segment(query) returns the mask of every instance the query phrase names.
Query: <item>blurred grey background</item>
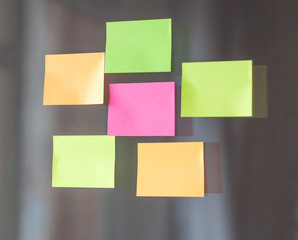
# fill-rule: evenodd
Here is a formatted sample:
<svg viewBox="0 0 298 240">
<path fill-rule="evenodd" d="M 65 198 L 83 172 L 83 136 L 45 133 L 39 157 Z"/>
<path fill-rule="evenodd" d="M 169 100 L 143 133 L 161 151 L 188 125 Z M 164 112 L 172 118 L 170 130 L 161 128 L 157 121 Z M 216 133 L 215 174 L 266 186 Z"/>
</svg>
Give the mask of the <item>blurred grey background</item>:
<svg viewBox="0 0 298 240">
<path fill-rule="evenodd" d="M 298 239 L 298 75 L 298 2 L 294 0 L 283 1 L 279 0 L 149 0 L 0 0 L 0 240 L 140 240 L 267 240 Z M 269 119 L 232 118 L 222 119 L 201 118 L 185 119 L 177 118 L 177 138 L 149 138 L 119 137 L 116 141 L 116 177 L 117 187 L 113 189 L 58 189 L 51 186 L 52 134 L 106 134 L 106 123 L 107 105 L 85 106 L 42 106 L 44 67 L 44 54 L 105 51 L 105 25 L 106 21 L 147 19 L 154 18 L 173 18 L 173 72 L 166 74 L 106 74 L 106 82 L 176 81 L 178 95 L 181 75 L 181 61 L 203 61 L 253 59 L 255 64 L 268 66 L 268 85 Z M 196 141 L 219 142 L 221 146 L 221 165 L 216 167 L 222 181 L 221 191 L 210 193 L 204 198 L 135 198 L 136 170 L 136 142 L 153 142 L 155 141 Z"/>
</svg>

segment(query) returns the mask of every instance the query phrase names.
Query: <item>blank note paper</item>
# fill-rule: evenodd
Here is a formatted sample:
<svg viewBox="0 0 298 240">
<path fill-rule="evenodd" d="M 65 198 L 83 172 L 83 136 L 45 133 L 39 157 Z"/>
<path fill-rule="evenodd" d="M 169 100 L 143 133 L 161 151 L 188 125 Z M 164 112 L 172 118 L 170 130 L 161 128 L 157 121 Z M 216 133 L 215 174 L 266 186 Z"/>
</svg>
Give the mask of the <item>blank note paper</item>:
<svg viewBox="0 0 298 240">
<path fill-rule="evenodd" d="M 249 117 L 253 116 L 252 83 L 252 61 L 245 61 L 200 62 L 186 63 L 182 63 L 181 111 L 181 117 Z"/>
<path fill-rule="evenodd" d="M 102 104 L 104 100 L 104 52 L 92 53 L 68 54 L 46 55 L 45 60 L 45 72 L 44 95 L 43 105 L 70 105 L 93 104 Z"/>
<path fill-rule="evenodd" d="M 89 188 L 114 188 L 115 157 L 115 138 L 110 136 L 100 136 L 92 135 L 88 136 L 53 136 L 53 155 L 52 178 L 52 187 L 66 187 Z"/>
<path fill-rule="evenodd" d="M 166 197 L 204 197 L 204 150 L 202 142 L 170 142 L 165 143 L 138 143 L 138 159 L 137 182 L 137 196 Z"/>
<path fill-rule="evenodd" d="M 171 26 L 171 19 L 156 19 L 154 20 L 122 21 L 120 22 L 108 22 L 106 26 L 107 31 L 106 34 L 106 58 L 105 73 L 126 73 L 149 72 L 171 72 L 172 33 Z"/>
<path fill-rule="evenodd" d="M 133 83 L 111 84 L 109 86 L 109 98 L 108 121 L 108 135 L 115 136 L 175 136 L 175 82 L 155 82 L 153 83 Z"/>
</svg>

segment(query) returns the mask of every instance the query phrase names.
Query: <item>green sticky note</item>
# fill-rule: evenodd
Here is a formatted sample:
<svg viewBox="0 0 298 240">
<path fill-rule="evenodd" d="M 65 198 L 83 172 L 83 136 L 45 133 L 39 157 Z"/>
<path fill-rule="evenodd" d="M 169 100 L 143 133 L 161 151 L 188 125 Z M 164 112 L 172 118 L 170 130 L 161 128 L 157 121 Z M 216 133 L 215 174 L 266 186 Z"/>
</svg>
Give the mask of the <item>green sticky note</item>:
<svg viewBox="0 0 298 240">
<path fill-rule="evenodd" d="M 253 117 L 253 92 L 252 69 L 253 64 L 251 60 L 244 60 L 242 61 L 229 61 L 207 62 L 202 62 L 182 63 L 182 70 L 181 103 L 181 117 Z"/>
<path fill-rule="evenodd" d="M 156 19 L 154 20 L 143 20 L 131 21 L 111 22 L 107 22 L 106 27 L 106 48 L 105 69 L 105 73 L 129 73 L 152 72 L 171 72 L 172 33 L 171 24 L 171 19 Z"/>
<path fill-rule="evenodd" d="M 53 155 L 52 178 L 52 187 L 66 187 L 89 188 L 114 188 L 115 156 L 115 137 L 111 136 L 53 136 Z"/>
</svg>

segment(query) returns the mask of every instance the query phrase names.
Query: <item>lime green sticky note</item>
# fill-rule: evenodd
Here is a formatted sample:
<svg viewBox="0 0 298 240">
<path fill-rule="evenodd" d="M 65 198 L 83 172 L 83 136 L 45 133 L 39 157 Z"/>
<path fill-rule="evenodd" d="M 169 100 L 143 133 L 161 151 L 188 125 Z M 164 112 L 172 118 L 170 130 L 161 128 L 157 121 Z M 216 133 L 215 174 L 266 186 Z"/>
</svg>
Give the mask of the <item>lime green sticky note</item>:
<svg viewBox="0 0 298 240">
<path fill-rule="evenodd" d="M 106 48 L 105 69 L 105 73 L 123 73 L 158 72 L 171 72 L 172 36 L 171 19 L 156 19 L 152 20 L 123 21 L 119 22 L 107 22 L 106 27 Z"/>
<path fill-rule="evenodd" d="M 207 62 L 202 62 L 182 63 L 181 105 L 181 117 L 249 117 L 253 116 L 253 96 L 252 65 L 252 60 L 245 60 L 241 61 L 229 61 Z"/>
<path fill-rule="evenodd" d="M 115 156 L 115 137 L 111 136 L 101 136 L 92 135 L 88 136 L 53 136 L 53 155 L 52 178 L 52 187 L 66 187 L 89 188 L 114 188 Z"/>
</svg>

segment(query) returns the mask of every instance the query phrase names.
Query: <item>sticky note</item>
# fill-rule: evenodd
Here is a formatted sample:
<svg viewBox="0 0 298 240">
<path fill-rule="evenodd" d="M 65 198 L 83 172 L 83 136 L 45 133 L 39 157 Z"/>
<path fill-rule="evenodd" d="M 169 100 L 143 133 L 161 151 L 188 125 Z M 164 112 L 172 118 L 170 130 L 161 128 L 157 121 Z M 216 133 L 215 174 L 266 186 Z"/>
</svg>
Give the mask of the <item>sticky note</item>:
<svg viewBox="0 0 298 240">
<path fill-rule="evenodd" d="M 115 157 L 115 138 L 111 136 L 106 136 L 87 135 L 83 136 L 53 136 L 53 154 L 52 177 L 52 187 L 65 187 L 88 188 L 114 188 Z"/>
<path fill-rule="evenodd" d="M 104 55 L 103 51 L 98 53 L 63 54 L 51 55 L 46 55 L 45 60 L 44 98 L 42 103 L 45 105 L 70 105 L 93 104 L 102 104 L 104 100 Z"/>
<path fill-rule="evenodd" d="M 175 136 L 175 82 L 152 82 L 150 83 L 132 83 L 110 84 L 109 87 L 109 97 L 108 120 L 108 135 L 115 136 Z"/>
<path fill-rule="evenodd" d="M 181 100 L 181 117 L 249 117 L 253 116 L 253 97 L 252 65 L 252 61 L 248 60 L 241 61 L 229 61 L 207 62 L 200 62 L 182 63 L 182 77 Z"/>
<path fill-rule="evenodd" d="M 127 73 L 150 72 L 170 72 L 171 68 L 172 36 L 171 19 L 155 19 L 153 20 L 121 21 L 119 22 L 107 22 L 106 27 L 106 58 L 105 73 Z"/>
<path fill-rule="evenodd" d="M 138 143 L 138 158 L 137 181 L 137 196 L 166 197 L 204 197 L 204 142 L 167 142 L 165 143 Z"/>
</svg>

